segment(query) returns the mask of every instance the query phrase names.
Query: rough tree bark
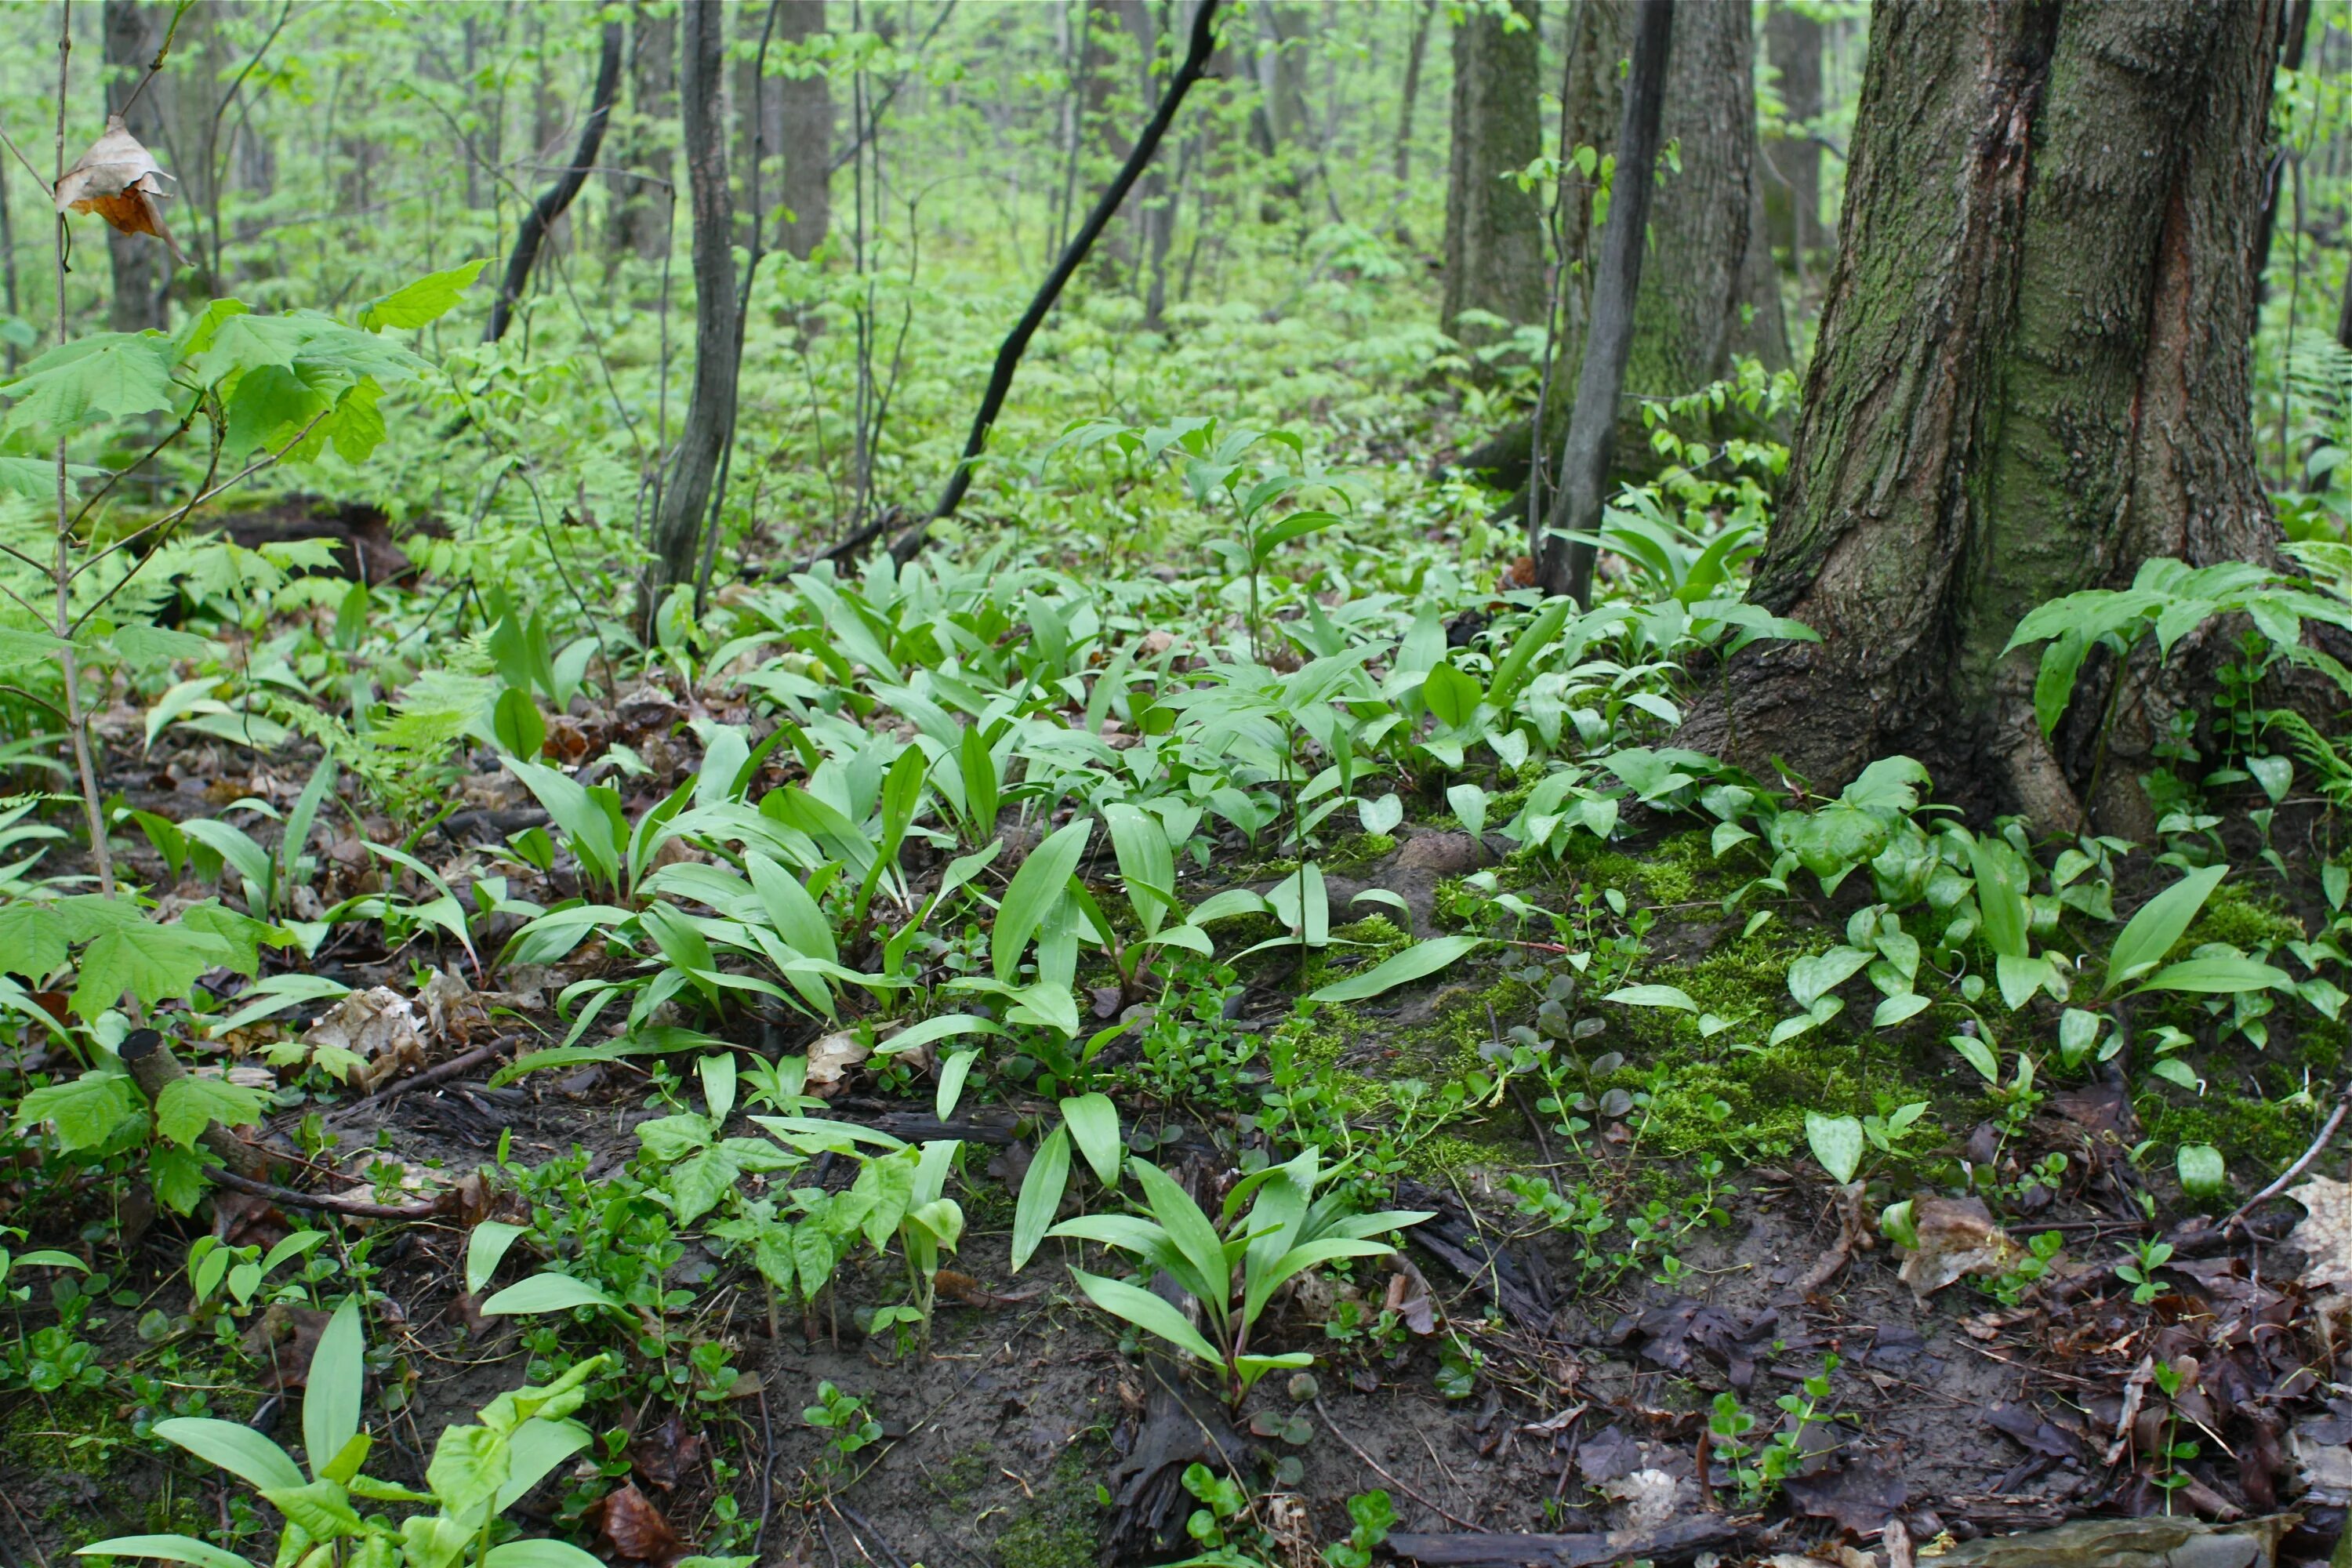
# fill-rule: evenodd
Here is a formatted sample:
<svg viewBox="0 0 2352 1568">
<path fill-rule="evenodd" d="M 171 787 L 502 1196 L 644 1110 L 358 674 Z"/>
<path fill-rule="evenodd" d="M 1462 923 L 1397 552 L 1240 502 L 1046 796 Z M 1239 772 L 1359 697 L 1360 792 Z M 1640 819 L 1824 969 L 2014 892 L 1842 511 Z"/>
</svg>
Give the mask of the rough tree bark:
<svg viewBox="0 0 2352 1568">
<path fill-rule="evenodd" d="M 1780 98 L 1792 133 L 1775 138 L 1764 148 L 1770 170 L 1763 187 L 1770 242 L 1789 251 L 1791 269 L 1801 281 L 1811 277 L 1813 258 L 1822 247 L 1820 179 L 1822 149 L 1806 127 L 1822 113 L 1822 24 L 1789 0 L 1780 0 L 1769 11 L 1763 31 L 1769 61 L 1777 74 Z"/>
<path fill-rule="evenodd" d="M 728 126 L 723 97 L 726 45 L 723 0 L 680 0 L 682 130 L 690 201 L 696 306 L 696 363 L 691 395 L 670 474 L 652 531 L 654 563 L 638 611 L 645 626 L 672 586 L 692 581 L 696 548 L 719 466 L 735 416 L 740 355 L 727 153 Z"/>
<path fill-rule="evenodd" d="M 172 269 L 164 248 L 142 235 L 121 233 L 110 226 L 106 232 L 113 289 L 110 311 L 110 330 L 132 332 L 166 327 Z M 106 100 L 110 112 L 120 112 L 137 89 L 163 40 L 172 7 L 131 0 L 106 0 L 102 12 L 104 62 L 108 68 Z M 155 81 L 131 106 L 125 127 L 143 143 L 158 148 L 163 144 L 163 103 L 173 89 L 168 79 Z"/>
<path fill-rule="evenodd" d="M 550 233 L 585 184 L 590 169 L 595 164 L 619 86 L 623 51 L 623 29 L 618 22 L 607 22 L 603 28 L 599 63 L 587 112 L 572 157 L 552 184 L 541 192 L 521 222 L 484 332 L 485 342 L 499 342 L 511 321 L 515 307 L 527 289 L 539 255 Z"/>
<path fill-rule="evenodd" d="M 821 68 L 790 64 L 826 28 L 825 0 L 782 0 L 776 37 L 788 68 L 777 86 L 782 115 L 782 205 L 793 216 L 782 228 L 781 249 L 803 261 L 824 241 L 830 226 L 829 160 L 835 137 L 835 110 L 828 75 Z"/>
<path fill-rule="evenodd" d="M 1751 600 L 1811 625 L 1824 641 L 1757 645 L 1735 658 L 1685 726 L 1684 740 L 1764 771 L 1778 757 L 1817 789 L 1837 787 L 1874 758 L 1901 752 L 1927 763 L 1945 795 L 1977 811 L 2021 810 L 2049 832 L 2080 823 L 2114 668 L 2088 668 L 2053 744 L 2043 742 L 2031 708 L 2035 650 L 2000 651 L 2022 615 L 2054 595 L 2127 582 L 2141 561 L 2165 555 L 2198 563 L 2271 559 L 2276 531 L 2256 470 L 2249 398 L 2252 231 L 2262 197 L 2279 0 L 2041 1 L 1905 0 L 1874 15 L 1841 237 L 1782 508 L 1753 580 Z M 2145 836 L 2139 767 L 2188 698 L 2138 662 L 2126 671 L 2090 819 L 2104 830 Z"/>
<path fill-rule="evenodd" d="M 1465 12 L 1455 24 L 1441 329 L 1475 347 L 1502 335 L 1498 331 L 1459 322 L 1464 311 L 1486 311 L 1516 324 L 1540 321 L 1546 303 L 1541 208 L 1538 197 L 1507 176 L 1534 162 L 1541 148 L 1538 12 L 1535 0 L 1511 0 L 1516 23 L 1484 6 Z"/>
<path fill-rule="evenodd" d="M 1622 392 L 1632 397 L 1667 396 L 1692 391 L 1727 374 L 1734 355 L 1750 355 L 1774 369 L 1790 363 L 1777 273 L 1764 233 L 1761 159 L 1756 131 L 1752 31 L 1748 6 L 1708 1 L 1678 11 L 1668 64 L 1661 138 L 1678 146 L 1680 167 L 1654 193 L 1648 252 Z M 1614 154 L 1622 113 L 1623 71 L 1635 8 L 1631 0 L 1583 0 L 1572 13 L 1567 75 L 1566 142 Z M 1532 422 L 1522 419 L 1465 455 L 1463 466 L 1486 471 L 1496 487 L 1517 492 L 1528 480 Z M 1560 258 L 1590 279 L 1594 258 L 1589 189 L 1573 167 L 1563 172 Z M 1543 417 L 1546 431 L 1565 429 L 1583 351 L 1581 300 L 1571 299 L 1552 377 L 1555 402 Z M 1616 458 L 1622 466 L 1645 451 L 1638 419 L 1622 405 Z"/>
<path fill-rule="evenodd" d="M 677 19 L 673 11 L 645 0 L 632 0 L 629 21 L 628 106 L 615 128 L 609 214 L 609 245 L 615 255 L 632 255 L 647 261 L 658 261 L 672 244 L 670 218 L 675 196 L 664 187 L 676 174 L 670 126 L 677 113 Z"/>
</svg>

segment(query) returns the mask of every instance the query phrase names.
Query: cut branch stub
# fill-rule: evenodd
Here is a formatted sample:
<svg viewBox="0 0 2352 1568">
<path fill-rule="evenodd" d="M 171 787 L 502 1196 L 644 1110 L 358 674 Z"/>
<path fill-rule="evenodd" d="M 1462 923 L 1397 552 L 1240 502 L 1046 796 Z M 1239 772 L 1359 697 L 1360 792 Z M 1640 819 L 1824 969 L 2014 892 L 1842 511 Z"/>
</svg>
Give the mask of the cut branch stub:
<svg viewBox="0 0 2352 1568">
<path fill-rule="evenodd" d="M 119 232 L 150 235 L 163 241 L 179 264 L 187 262 L 164 224 L 161 203 L 171 195 L 160 182 L 177 178 L 161 169 L 152 153 L 126 127 L 121 115 L 110 115 L 104 133 L 86 150 L 59 181 L 55 191 L 56 211 L 96 212 Z"/>
</svg>

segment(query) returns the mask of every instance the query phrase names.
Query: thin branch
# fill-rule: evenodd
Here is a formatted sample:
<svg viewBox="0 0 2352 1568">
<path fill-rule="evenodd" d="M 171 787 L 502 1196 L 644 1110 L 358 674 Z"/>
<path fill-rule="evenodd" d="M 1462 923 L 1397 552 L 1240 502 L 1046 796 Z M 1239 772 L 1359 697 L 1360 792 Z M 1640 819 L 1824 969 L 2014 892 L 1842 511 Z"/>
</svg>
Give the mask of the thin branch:
<svg viewBox="0 0 2352 1568">
<path fill-rule="evenodd" d="M 875 102 L 870 112 L 866 115 L 852 143 L 831 157 L 824 170 L 828 177 L 846 165 L 858 155 L 878 130 L 884 113 L 913 70 L 912 67 L 895 79 Z M 929 46 L 955 10 L 957 0 L 947 0 L 942 9 L 917 45 L 915 65 L 919 66 Z"/>
<path fill-rule="evenodd" d="M 2242 1224 L 2248 1214 L 2261 1205 L 2281 1194 L 2314 1163 L 2352 1110 L 2352 1089 L 2348 1089 L 2336 1104 L 2316 1136 L 2300 1157 L 2275 1179 L 2228 1216 L 2220 1227 L 2224 1232 Z"/>
<path fill-rule="evenodd" d="M 43 192 L 54 197 L 54 191 L 50 182 L 40 174 L 26 156 L 7 135 L 5 126 L 0 126 L 0 145 L 5 145 L 8 152 L 14 154 Z"/>
<path fill-rule="evenodd" d="M 193 5 L 195 0 L 177 0 L 167 31 L 146 71 L 124 102 L 114 111 L 127 121 L 131 111 L 145 90 L 165 64 L 181 20 Z"/>
</svg>

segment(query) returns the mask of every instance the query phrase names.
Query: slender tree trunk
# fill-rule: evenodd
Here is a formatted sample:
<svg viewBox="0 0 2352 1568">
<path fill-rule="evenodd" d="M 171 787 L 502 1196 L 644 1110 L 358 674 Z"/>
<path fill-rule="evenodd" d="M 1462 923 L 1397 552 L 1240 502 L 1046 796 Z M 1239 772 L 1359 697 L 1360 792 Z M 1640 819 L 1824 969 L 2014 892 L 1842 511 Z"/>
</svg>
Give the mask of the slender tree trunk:
<svg viewBox="0 0 2352 1568">
<path fill-rule="evenodd" d="M 662 495 L 651 542 L 656 561 L 638 609 L 646 626 L 672 586 L 692 581 L 697 544 L 720 459 L 735 415 L 740 353 L 732 250 L 733 219 L 728 180 L 724 13 L 722 0 L 680 0 L 682 130 L 690 199 L 696 305 L 696 362 L 692 389 L 670 479 Z"/>
<path fill-rule="evenodd" d="M 484 342 L 494 342 L 502 338 L 528 286 L 535 263 L 550 232 L 584 186 L 591 168 L 595 164 L 619 86 L 623 54 L 623 28 L 617 21 L 604 25 L 599 63 L 580 138 L 568 165 L 541 195 L 521 223 L 485 331 Z"/>
<path fill-rule="evenodd" d="M 1407 51 L 1392 153 L 1393 177 L 1401 192 L 1410 184 L 1414 121 L 1432 20 L 1437 8 L 1437 0 L 1422 0 L 1415 11 Z"/>
<path fill-rule="evenodd" d="M 2252 234 L 2263 197 L 2267 117 L 2281 10 L 2278 1 L 2137 0 L 2126 6 L 2075 0 L 1989 7 L 1970 0 L 1907 0 L 1877 8 L 1852 147 L 1846 211 L 1785 496 L 1749 598 L 1812 626 L 1822 642 L 1759 644 L 1738 656 L 1689 719 L 1684 739 L 1762 770 L 1777 758 L 1819 790 L 1837 788 L 1874 758 L 1902 752 L 1927 763 L 1942 794 L 1979 811 L 2022 810 L 2045 832 L 2076 826 L 2095 772 L 2089 817 L 2102 830 L 2143 837 L 2150 822 L 2137 780 L 2176 713 L 2195 709 L 2143 661 L 2127 670 L 2105 727 L 2113 668 L 2086 673 L 2054 743 L 2045 742 L 2032 712 L 2036 650 L 2001 651 L 2025 612 L 2064 593 L 2128 584 L 2140 562 L 2164 555 L 2197 563 L 2270 560 L 2277 532 L 2256 469 L 2249 395 Z M 2199 662 L 2176 646 L 2173 674 Z"/>
<path fill-rule="evenodd" d="M 1649 245 L 1622 393 L 1637 397 L 1672 396 L 1696 390 L 1729 374 L 1734 355 L 1750 355 L 1774 370 L 1790 363 L 1777 275 L 1764 231 L 1761 157 L 1757 140 L 1749 7 L 1707 0 L 1678 9 L 1668 60 L 1661 138 L 1679 149 L 1680 173 L 1666 172 L 1650 207 Z M 1622 84 L 1636 5 L 1629 0 L 1580 0 L 1572 15 L 1564 112 L 1566 142 L 1613 154 L 1622 112 Z M 1518 492 L 1528 476 L 1532 421 L 1519 420 L 1465 456 L 1462 466 L 1486 472 L 1498 488 Z M 1589 186 L 1579 173 L 1563 170 L 1560 259 L 1590 278 L 1596 264 Z M 1565 429 L 1583 351 L 1581 303 L 1572 295 L 1552 382 L 1558 405 L 1545 412 L 1546 429 Z M 1637 410 L 1621 403 L 1614 454 L 1621 465 L 1637 465 L 1645 454 Z"/>
<path fill-rule="evenodd" d="M 1503 334 L 1498 330 L 1460 321 L 1465 311 L 1485 311 L 1515 324 L 1539 321 L 1545 302 L 1542 216 L 1539 199 L 1508 176 L 1534 162 L 1540 153 L 1538 11 L 1535 0 L 1512 0 L 1512 19 L 1484 7 L 1465 12 L 1454 24 L 1452 124 L 1441 328 L 1468 345 L 1484 344 Z"/>
<path fill-rule="evenodd" d="M 119 232 L 110 226 L 105 230 L 112 279 L 110 326 L 116 331 L 137 331 L 167 326 L 167 305 L 171 271 L 168 253 L 147 237 Z M 171 16 L 171 5 L 145 4 L 139 0 L 107 0 L 102 11 L 103 58 L 108 72 L 106 100 L 110 112 L 119 112 L 132 95 L 163 38 Z M 172 90 L 168 81 L 158 80 L 131 106 L 125 127 L 145 145 L 161 144 L 163 98 Z"/>
<path fill-rule="evenodd" d="M 8 195 L 11 160 L 0 159 L 0 308 L 21 322 L 23 315 L 14 227 Z M 14 375 L 21 360 L 18 342 L 12 338 L 0 344 L 0 363 L 7 374 Z"/>
<path fill-rule="evenodd" d="M 782 227 L 781 249 L 803 261 L 824 241 L 830 228 L 829 163 L 835 135 L 835 110 L 828 75 L 805 62 L 789 69 L 778 85 L 782 121 L 779 145 L 782 153 L 781 202 L 793 217 Z M 777 38 L 788 63 L 826 31 L 825 0 L 784 0 L 778 19 Z"/>
<path fill-rule="evenodd" d="M 2252 267 L 2256 282 L 2257 309 L 2268 294 L 2266 273 L 2279 206 L 2291 174 L 2288 164 L 2297 154 L 2282 145 L 2273 145 L 2263 200 L 2257 222 Z M 2287 0 L 2281 37 L 2280 64 L 2288 70 L 2298 70 L 2302 66 L 2311 12 L 2311 0 Z"/>
<path fill-rule="evenodd" d="M 1773 244 L 1788 249 L 1792 271 L 1801 283 L 1811 276 L 1813 259 L 1822 246 L 1820 182 L 1822 150 L 1811 128 L 1822 113 L 1822 25 L 1789 0 L 1777 0 L 1766 16 L 1765 37 L 1769 61 L 1779 78 L 1779 91 L 1789 132 L 1768 143 L 1765 151 L 1775 179 L 1762 184 Z"/>
<path fill-rule="evenodd" d="M 673 126 L 677 113 L 677 26 L 676 12 L 654 0 L 632 0 L 629 22 L 628 109 L 618 120 L 612 162 L 609 242 L 614 252 L 656 262 L 670 249 L 675 194 L 664 187 L 675 177 Z"/>
<path fill-rule="evenodd" d="M 1604 497 L 1618 403 L 1634 341 L 1654 179 L 1647 175 L 1656 164 L 1675 12 L 1673 0 L 1638 0 L 1619 137 L 1620 162 L 1594 278 L 1589 329 L 1559 469 L 1559 489 L 1549 510 L 1546 531 L 1529 540 L 1538 585 L 1549 595 L 1566 595 L 1589 605 L 1594 556 L 1592 544 L 1568 536 L 1597 530 Z"/>
</svg>

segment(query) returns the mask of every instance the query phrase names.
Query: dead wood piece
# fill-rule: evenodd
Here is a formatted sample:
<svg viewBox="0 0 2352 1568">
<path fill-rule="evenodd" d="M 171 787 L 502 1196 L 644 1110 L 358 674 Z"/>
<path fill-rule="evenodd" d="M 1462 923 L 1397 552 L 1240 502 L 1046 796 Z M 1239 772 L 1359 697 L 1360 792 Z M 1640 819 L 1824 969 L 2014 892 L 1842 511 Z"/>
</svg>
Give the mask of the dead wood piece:
<svg viewBox="0 0 2352 1568">
<path fill-rule="evenodd" d="M 119 1048 L 118 1056 L 152 1106 L 159 1105 L 167 1086 L 188 1076 L 187 1068 L 176 1057 L 164 1037 L 153 1028 L 134 1029 Z M 247 1178 L 258 1178 L 267 1168 L 261 1156 L 220 1122 L 211 1121 L 198 1136 L 203 1146 L 224 1161 L 231 1172 Z"/>
<path fill-rule="evenodd" d="M 395 1220 L 417 1220 L 458 1213 L 463 1205 L 462 1194 L 452 1188 L 430 1199 L 402 1205 L 389 1205 L 337 1194 L 310 1194 L 238 1174 L 234 1171 L 217 1169 L 207 1172 L 212 1180 L 231 1190 L 261 1198 L 279 1205 L 341 1215 L 349 1217 Z"/>
<path fill-rule="evenodd" d="M 1864 1189 L 1861 1184 L 1851 1184 L 1840 1189 L 1841 1198 L 1840 1231 L 1834 1244 L 1810 1268 L 1790 1285 L 1789 1300 L 1806 1301 L 1831 1281 L 1847 1264 L 1863 1230 L 1862 1195 Z"/>
<path fill-rule="evenodd" d="M 1699 1552 L 1738 1544 L 1756 1531 L 1755 1519 L 1702 1513 L 1678 1520 L 1654 1530 L 1559 1534 L 1430 1534 L 1398 1532 L 1389 1535 L 1385 1548 L 1391 1555 L 1439 1568 L 1587 1568 L 1640 1559 L 1659 1563 L 1684 1562 Z"/>
<path fill-rule="evenodd" d="M 1475 1219 L 1452 1195 L 1407 1179 L 1397 1184 L 1398 1202 L 1435 1212 L 1431 1219 L 1412 1228 L 1407 1236 L 1492 1300 L 1518 1327 L 1542 1333 L 1549 1329 L 1552 1312 L 1535 1277 L 1524 1270 L 1509 1249 L 1487 1237 Z"/>
</svg>

